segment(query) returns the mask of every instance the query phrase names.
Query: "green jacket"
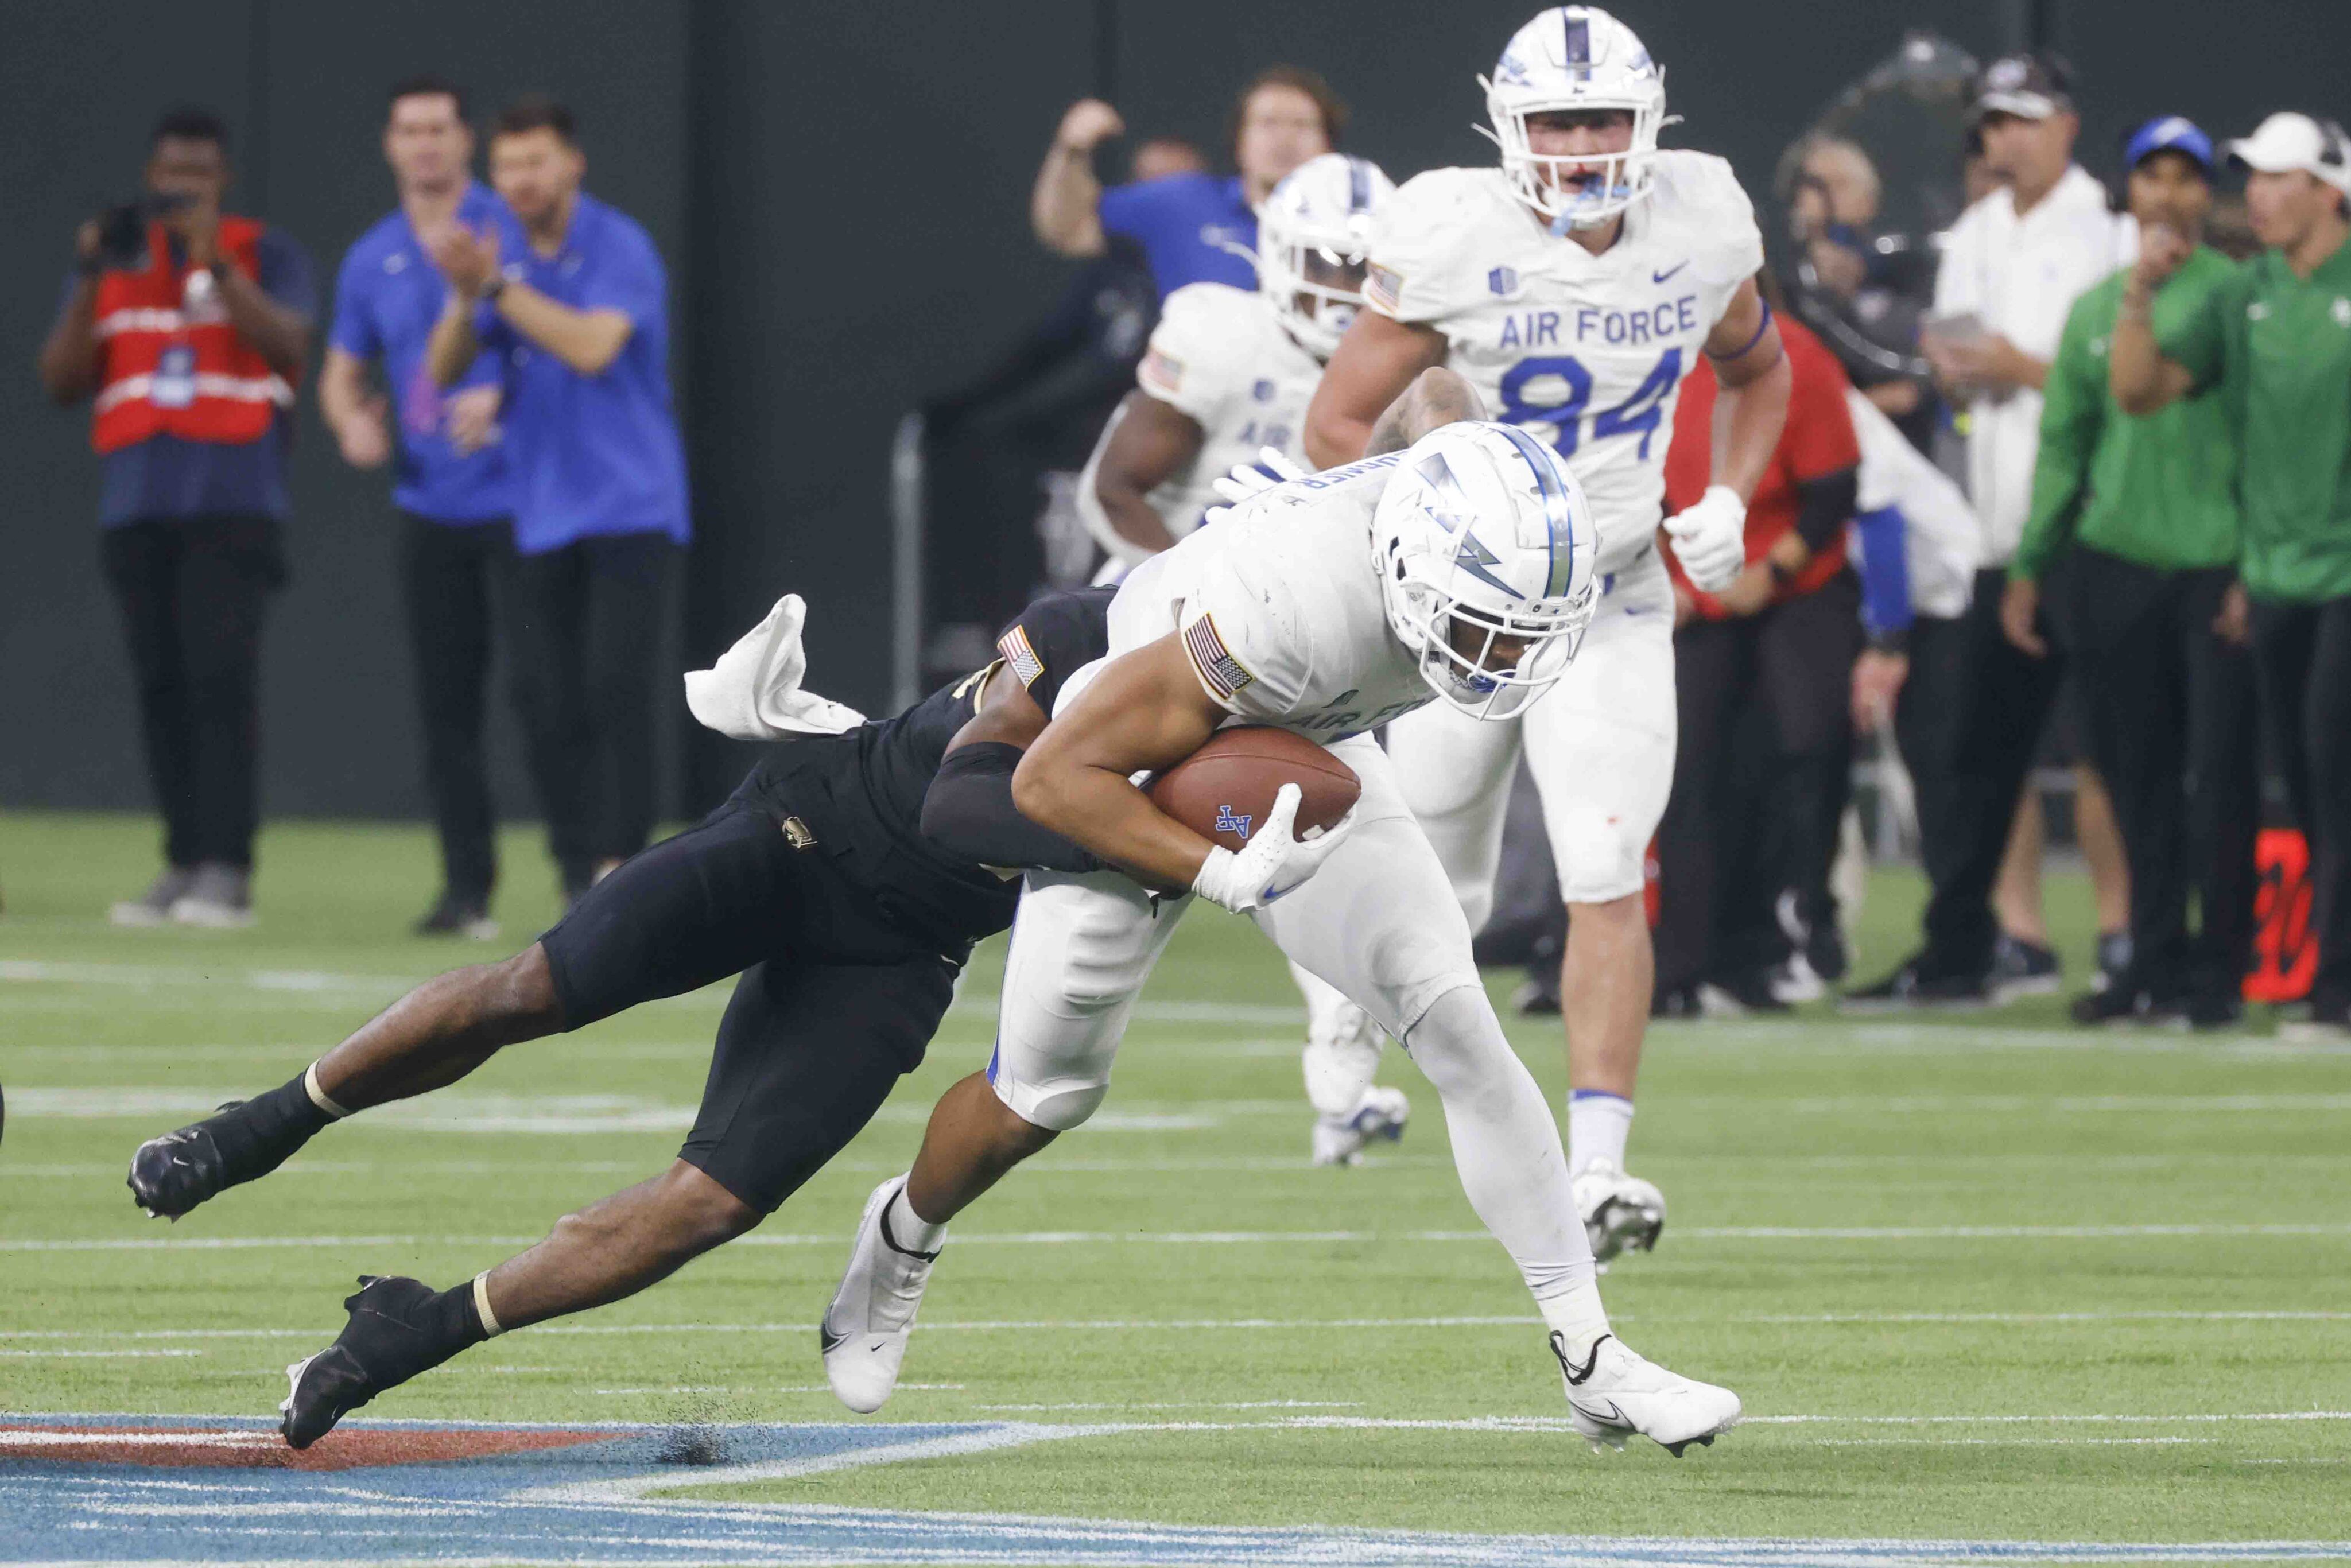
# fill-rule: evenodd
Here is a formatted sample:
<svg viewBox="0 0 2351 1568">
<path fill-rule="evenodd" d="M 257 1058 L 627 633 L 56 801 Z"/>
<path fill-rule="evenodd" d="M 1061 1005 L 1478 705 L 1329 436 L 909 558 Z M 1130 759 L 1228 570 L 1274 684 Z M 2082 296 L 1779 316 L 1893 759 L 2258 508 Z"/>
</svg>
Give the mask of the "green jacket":
<svg viewBox="0 0 2351 1568">
<path fill-rule="evenodd" d="M 2201 392 L 2146 418 L 2126 414 L 2114 402 L 2109 385 L 2107 354 L 2128 270 L 2123 268 L 2091 288 L 2071 308 L 2046 382 L 2031 507 L 2011 570 L 2014 575 L 2040 580 L 2073 541 L 2158 570 L 2189 570 L 2235 566 L 2241 552 L 2236 435 L 2226 400 L 2218 390 Z M 2156 295 L 2151 308 L 2158 336 L 2206 311 L 2210 298 L 2240 270 L 2216 251 L 2199 246 Z"/>
<path fill-rule="evenodd" d="M 2160 314 L 2155 322 L 2161 352 L 2189 371 L 2197 392 L 2218 388 L 2239 436 L 2239 499 L 2244 543 L 2239 573 L 2250 594 L 2262 600 L 2312 602 L 2351 596 L 2351 243 L 2346 243 L 2304 280 L 2273 250 L 2250 260 L 2209 293 L 2204 308 L 2168 329 Z"/>
</svg>

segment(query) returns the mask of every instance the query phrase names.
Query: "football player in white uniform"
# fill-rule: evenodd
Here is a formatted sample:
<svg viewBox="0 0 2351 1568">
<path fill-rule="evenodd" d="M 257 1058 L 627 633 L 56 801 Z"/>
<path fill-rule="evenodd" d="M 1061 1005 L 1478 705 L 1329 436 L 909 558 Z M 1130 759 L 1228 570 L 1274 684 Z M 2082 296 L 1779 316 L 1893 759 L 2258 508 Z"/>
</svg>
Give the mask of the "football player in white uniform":
<svg viewBox="0 0 2351 1568">
<path fill-rule="evenodd" d="M 1259 288 L 1253 293 L 1212 282 L 1189 284 L 1169 295 L 1131 392 L 1106 428 L 1080 483 L 1080 514 L 1112 559 L 1104 580 L 1114 580 L 1188 534 L 1226 496 L 1216 482 L 1262 462 L 1288 476 L 1302 457 L 1303 415 L 1322 369 L 1358 310 L 1373 222 L 1395 187 L 1375 165 L 1343 153 L 1326 153 L 1301 165 L 1274 188 L 1259 215 Z M 1295 964 L 1292 974 L 1308 1001 L 1310 1033 L 1301 1065 L 1314 1116 L 1311 1155 L 1317 1165 L 1353 1165 L 1369 1141 L 1400 1138 L 1410 1110 L 1402 1090 L 1373 1083 L 1384 1043 L 1375 1027 L 1335 989 Z"/>
<path fill-rule="evenodd" d="M 1135 570 L 1112 604 L 1107 657 L 1074 679 L 1013 780 L 1019 810 L 1125 871 L 1029 877 L 1007 960 L 997 1048 L 987 1068 L 952 1087 L 936 1107 L 913 1172 L 883 1183 L 869 1199 L 847 1272 L 821 1325 L 826 1371 L 836 1394 L 854 1410 L 876 1410 L 895 1385 L 915 1312 L 947 1220 L 1011 1167 L 1092 1114 L 1105 1095 L 1119 1039 L 1149 970 L 1194 895 L 1253 917 L 1286 953 L 1340 988 L 1406 1047 L 1440 1094 L 1461 1179 L 1476 1211 L 1511 1254 L 1543 1312 L 1577 1428 L 1597 1445 L 1643 1433 L 1673 1449 L 1708 1440 L 1738 1418 L 1734 1394 L 1682 1378 L 1635 1355 L 1609 1332 L 1554 1121 L 1503 1034 L 1471 959 L 1468 927 L 1371 730 L 1437 698 L 1472 722 L 1517 714 L 1567 669 L 1598 599 L 1590 511 L 1553 450 L 1512 426 L 1458 420 L 1477 400 L 1460 378 L 1436 370 L 1393 413 L 1402 435 L 1446 422 L 1412 445 L 1278 486 Z M 1330 833 L 1293 835 L 1299 791 L 1290 784 L 1241 852 L 1226 851 L 1159 810 L 1132 779 L 1172 767 L 1233 722 L 1276 726 L 1329 746 L 1362 779 L 1360 802 Z"/>
<path fill-rule="evenodd" d="M 1686 570 L 1701 589 L 1727 584 L 1742 567 L 1745 503 L 1768 464 L 1784 420 L 1790 381 L 1776 329 L 1752 280 L 1763 258 L 1750 204 L 1723 159 L 1656 145 L 1667 119 L 1662 71 L 1630 29 L 1603 10 L 1573 5 L 1543 12 L 1513 37 L 1486 86 L 1499 168 L 1432 170 L 1402 186 L 1376 225 L 1363 311 L 1329 366 L 1308 413 L 1307 453 L 1320 465 L 1355 457 L 1379 412 L 1426 366 L 1447 364 L 1484 393 L 1494 416 L 1549 443 L 1584 488 L 1598 523 L 1602 601 L 1581 656 L 1552 695 L 1512 725 L 1473 725 L 1442 706 L 1398 721 L 1387 737 L 1398 780 L 1446 865 L 1474 929 L 1490 913 L 1507 791 L 1522 747 L 1531 761 L 1571 918 L 1562 980 L 1572 1088 L 1569 1138 L 1579 1202 L 1598 1256 L 1654 1244 L 1665 1216 L 1657 1188 L 1623 1171 L 1638 1056 L 1652 999 L 1654 962 L 1644 897 L 1645 859 L 1670 789 L 1675 750 L 1674 596 L 1656 543 L 1677 389 L 1702 352 L 1714 363 L 1725 401 L 1715 420 L 1714 483 L 1698 503 L 1663 522 Z"/>
</svg>

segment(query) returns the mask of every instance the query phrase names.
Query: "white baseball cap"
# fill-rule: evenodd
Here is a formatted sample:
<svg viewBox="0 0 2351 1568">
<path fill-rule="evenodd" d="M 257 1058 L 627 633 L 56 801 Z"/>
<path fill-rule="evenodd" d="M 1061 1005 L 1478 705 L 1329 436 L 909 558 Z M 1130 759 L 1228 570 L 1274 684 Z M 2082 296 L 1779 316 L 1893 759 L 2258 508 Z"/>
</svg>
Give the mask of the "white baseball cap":
<svg viewBox="0 0 2351 1568">
<path fill-rule="evenodd" d="M 2263 172 L 2304 172 L 2351 196 L 2351 146 L 2340 127 L 2296 112 L 2282 111 L 2268 116 L 2250 137 L 2229 141 L 2226 151 L 2232 161 Z"/>
</svg>

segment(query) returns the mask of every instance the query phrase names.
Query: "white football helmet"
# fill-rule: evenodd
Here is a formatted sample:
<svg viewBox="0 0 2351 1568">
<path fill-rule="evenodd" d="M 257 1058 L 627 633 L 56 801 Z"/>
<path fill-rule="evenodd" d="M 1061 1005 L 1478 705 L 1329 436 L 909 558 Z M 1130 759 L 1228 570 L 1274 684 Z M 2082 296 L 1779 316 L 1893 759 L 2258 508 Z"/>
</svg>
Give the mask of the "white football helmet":
<svg viewBox="0 0 2351 1568">
<path fill-rule="evenodd" d="M 1651 191 L 1659 131 L 1667 124 L 1663 71 L 1631 29 L 1605 11 L 1589 5 L 1565 5 L 1542 12 L 1520 30 L 1504 49 L 1491 78 L 1478 78 L 1487 92 L 1491 137 L 1500 148 L 1502 167 L 1520 197 L 1559 229 L 1595 227 L 1643 200 Z M 1526 120 L 1536 113 L 1621 109 L 1633 116 L 1631 145 L 1624 153 L 1567 157 L 1538 155 L 1531 147 Z M 1566 183 L 1561 165 L 1598 166 L 1602 176 L 1578 188 Z"/>
<path fill-rule="evenodd" d="M 1553 449 L 1513 425 L 1460 421 L 1439 428 L 1408 448 L 1381 497 L 1374 517 L 1374 551 L 1389 624 L 1438 697 L 1474 717 L 1498 719 L 1519 714 L 1562 675 L 1593 616 L 1598 595 L 1595 528 L 1589 501 Z"/>
<path fill-rule="evenodd" d="M 1327 361 L 1360 307 L 1373 217 L 1395 187 L 1378 167 L 1361 158 L 1333 152 L 1317 156 L 1299 167 L 1275 187 L 1259 214 L 1259 290 L 1272 305 L 1286 329 L 1309 351 Z"/>
</svg>

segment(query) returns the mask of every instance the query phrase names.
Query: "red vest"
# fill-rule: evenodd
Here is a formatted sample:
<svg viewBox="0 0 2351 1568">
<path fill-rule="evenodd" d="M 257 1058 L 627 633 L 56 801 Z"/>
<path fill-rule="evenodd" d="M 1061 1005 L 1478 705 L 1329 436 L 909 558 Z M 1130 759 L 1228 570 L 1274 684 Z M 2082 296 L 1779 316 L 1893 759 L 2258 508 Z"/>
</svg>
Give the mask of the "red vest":
<svg viewBox="0 0 2351 1568">
<path fill-rule="evenodd" d="M 158 224 L 149 228 L 150 266 L 137 272 L 106 270 L 98 285 L 95 329 L 99 344 L 101 377 L 94 405 L 92 444 L 99 454 L 110 453 L 163 433 L 188 441 L 228 444 L 250 444 L 266 434 L 278 406 L 292 406 L 293 390 L 230 325 L 217 292 L 194 302 L 187 299 L 188 267 L 172 264 L 164 231 Z M 220 248 L 225 262 L 257 280 L 257 251 L 263 225 L 250 218 L 223 217 L 219 229 Z"/>
</svg>

